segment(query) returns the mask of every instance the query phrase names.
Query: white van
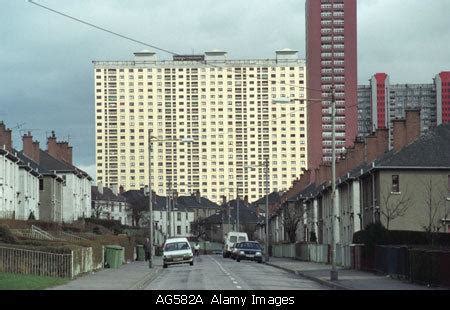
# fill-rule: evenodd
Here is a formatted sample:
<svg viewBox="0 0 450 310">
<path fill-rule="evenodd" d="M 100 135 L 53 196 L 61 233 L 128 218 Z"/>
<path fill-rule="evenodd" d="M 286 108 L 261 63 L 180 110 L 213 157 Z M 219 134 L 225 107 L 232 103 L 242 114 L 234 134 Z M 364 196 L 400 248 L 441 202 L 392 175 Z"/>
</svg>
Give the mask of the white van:
<svg viewBox="0 0 450 310">
<path fill-rule="evenodd" d="M 163 268 L 167 268 L 169 265 L 189 263 L 192 267 L 193 263 L 193 255 L 191 247 L 189 241 L 185 238 L 170 238 L 172 239 L 167 239 L 164 245 L 163 250 Z"/>
<path fill-rule="evenodd" d="M 249 241 L 247 233 L 241 232 L 230 232 L 226 234 L 225 235 L 224 245 L 223 252 L 223 256 L 224 258 L 229 257 L 231 257 L 231 252 L 232 248 L 236 243 Z"/>
</svg>

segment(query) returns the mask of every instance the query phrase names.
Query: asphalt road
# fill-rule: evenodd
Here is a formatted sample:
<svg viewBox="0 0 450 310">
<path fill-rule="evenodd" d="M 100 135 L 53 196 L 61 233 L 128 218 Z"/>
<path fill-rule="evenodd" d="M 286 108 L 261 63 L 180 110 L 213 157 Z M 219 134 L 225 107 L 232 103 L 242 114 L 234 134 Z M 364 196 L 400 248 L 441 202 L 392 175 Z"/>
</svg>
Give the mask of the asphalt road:
<svg viewBox="0 0 450 310">
<path fill-rule="evenodd" d="M 229 258 L 224 258 L 220 255 L 205 256 L 195 257 L 194 266 L 190 266 L 187 264 L 170 266 L 162 271 L 146 288 L 148 290 L 254 290 L 319 290 L 327 288 L 317 283 L 267 265 L 249 261 L 245 261 L 237 262 Z"/>
</svg>

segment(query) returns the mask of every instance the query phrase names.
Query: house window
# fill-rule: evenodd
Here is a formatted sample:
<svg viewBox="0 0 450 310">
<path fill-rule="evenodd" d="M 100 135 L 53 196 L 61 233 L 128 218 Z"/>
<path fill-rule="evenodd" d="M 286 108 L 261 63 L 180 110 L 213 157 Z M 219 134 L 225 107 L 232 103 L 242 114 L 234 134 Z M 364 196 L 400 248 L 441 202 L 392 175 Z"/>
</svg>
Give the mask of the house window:
<svg viewBox="0 0 450 310">
<path fill-rule="evenodd" d="M 394 193 L 398 193 L 400 192 L 399 179 L 399 175 L 392 175 L 392 192 Z"/>
<path fill-rule="evenodd" d="M 178 212 L 177 215 L 177 221 L 181 221 L 181 212 Z"/>
<path fill-rule="evenodd" d="M 42 191 L 44 190 L 44 181 L 43 179 L 39 179 L 39 190 Z M 450 181 L 450 175 L 449 177 L 449 183 Z"/>
<path fill-rule="evenodd" d="M 177 226 L 177 235 L 181 235 L 181 226 Z"/>
<path fill-rule="evenodd" d="M 190 227 L 186 226 L 186 236 L 189 232 L 189 228 Z"/>
</svg>

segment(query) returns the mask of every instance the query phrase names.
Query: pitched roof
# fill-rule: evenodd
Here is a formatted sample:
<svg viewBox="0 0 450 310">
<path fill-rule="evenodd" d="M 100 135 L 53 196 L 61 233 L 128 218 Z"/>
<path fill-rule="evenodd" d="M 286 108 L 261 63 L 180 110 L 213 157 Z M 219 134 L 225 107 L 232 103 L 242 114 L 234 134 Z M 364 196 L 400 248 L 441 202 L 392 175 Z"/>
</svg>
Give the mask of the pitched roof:
<svg viewBox="0 0 450 310">
<path fill-rule="evenodd" d="M 188 196 L 178 196 L 176 200 L 177 206 L 183 206 L 187 208 L 206 208 L 217 209 L 221 207 L 219 205 L 204 197 L 200 197 L 198 201 L 197 197 L 195 195 L 192 195 Z"/>
<path fill-rule="evenodd" d="M 280 202 L 281 200 L 282 193 L 280 192 L 273 192 L 269 194 L 269 205 L 275 204 Z M 264 196 L 251 204 L 253 205 L 257 205 L 266 204 L 266 196 Z"/>
<path fill-rule="evenodd" d="M 92 186 L 91 189 L 91 194 L 92 200 L 112 201 L 119 202 L 126 202 L 126 198 L 120 195 L 115 195 L 111 189 L 106 187 L 103 187 L 103 193 L 99 193 L 98 186 Z"/>
<path fill-rule="evenodd" d="M 222 223 L 222 215 L 223 217 L 223 223 L 229 224 L 228 223 L 231 217 L 231 223 L 235 223 L 237 220 L 237 207 L 233 206 L 229 209 L 223 209 L 218 213 L 211 216 L 203 220 L 206 222 L 214 224 L 218 224 Z M 239 220 L 240 224 L 255 224 L 261 221 L 262 217 L 257 215 L 255 211 L 248 207 L 244 206 L 240 206 L 239 211 Z M 230 216 L 229 215 L 228 211 L 230 212 Z"/>
<path fill-rule="evenodd" d="M 133 206 L 144 206 L 148 211 L 149 207 L 149 197 L 145 194 L 143 190 L 132 190 L 125 192 L 121 194 L 126 200 L 127 202 Z M 153 191 L 152 196 L 152 209 L 155 211 L 167 211 L 166 201 L 166 197 L 157 195 Z M 192 208 L 187 207 L 181 204 L 177 204 L 173 210 L 174 211 L 192 212 Z"/>
<path fill-rule="evenodd" d="M 37 177 L 41 176 L 40 175 L 39 166 L 34 161 L 30 159 L 20 152 L 16 150 L 13 151 L 15 152 L 17 157 L 20 161 L 19 160 L 19 165 L 21 168 L 25 168 L 27 170 L 32 174 Z"/>
<path fill-rule="evenodd" d="M 47 172 L 45 173 L 51 172 L 68 173 L 72 173 L 80 177 L 85 177 L 92 181 L 92 179 L 87 173 L 80 169 L 68 163 L 59 160 L 55 158 L 46 152 L 46 151 L 40 150 L 39 159 L 39 163 L 40 171 Z"/>
<path fill-rule="evenodd" d="M 429 131 L 414 142 L 400 150 L 399 152 L 390 154 L 390 156 L 385 156 L 376 161 L 376 168 L 443 168 L 450 169 L 450 123 L 441 125 Z"/>
</svg>

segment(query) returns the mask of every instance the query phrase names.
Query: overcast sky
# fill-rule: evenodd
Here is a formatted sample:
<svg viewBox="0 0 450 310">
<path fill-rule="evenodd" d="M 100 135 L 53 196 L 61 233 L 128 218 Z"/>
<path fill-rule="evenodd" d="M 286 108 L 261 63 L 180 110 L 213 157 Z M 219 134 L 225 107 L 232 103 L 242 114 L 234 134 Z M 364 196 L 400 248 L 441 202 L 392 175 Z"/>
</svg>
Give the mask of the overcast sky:
<svg viewBox="0 0 450 310">
<path fill-rule="evenodd" d="M 58 137 L 67 139 L 68 135 L 74 147 L 74 162 L 94 176 L 94 129 L 93 74 L 92 60 L 126 60 L 132 58 L 132 52 L 146 48 L 139 45 L 107 34 L 41 9 L 23 0 L 0 0 L 0 118 L 11 128 L 21 123 L 26 123 L 20 129 L 33 129 L 33 133 L 44 149 L 46 132 L 55 130 Z M 35 1 L 96 24 L 178 53 L 199 53 L 217 48 L 228 51 L 230 58 L 272 58 L 275 51 L 286 47 L 299 50 L 303 59 L 305 52 L 305 19 L 304 0 L 126 0 L 37 0 Z M 374 72 L 386 72 L 390 74 L 392 83 L 431 83 L 433 78 L 439 71 L 450 70 L 450 0 L 358 0 L 358 80 L 364 84 Z M 16 147 L 21 148 L 19 129 L 15 129 L 14 139 Z"/>
</svg>

